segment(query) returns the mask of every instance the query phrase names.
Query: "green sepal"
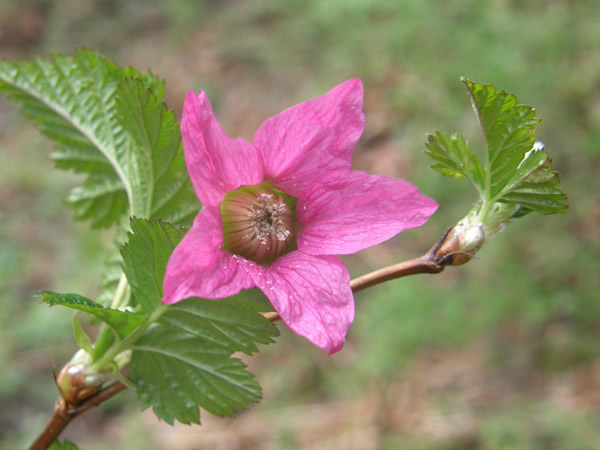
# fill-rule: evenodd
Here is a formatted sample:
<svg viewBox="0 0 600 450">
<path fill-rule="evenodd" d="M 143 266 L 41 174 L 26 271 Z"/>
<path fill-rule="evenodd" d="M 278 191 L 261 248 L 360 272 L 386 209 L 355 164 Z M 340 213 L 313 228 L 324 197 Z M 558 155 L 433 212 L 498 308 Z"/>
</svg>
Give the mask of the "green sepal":
<svg viewBox="0 0 600 450">
<path fill-rule="evenodd" d="M 73 330 L 75 339 L 79 347 L 89 354 L 92 355 L 94 350 L 92 342 L 90 338 L 85 331 L 78 320 L 77 313 L 74 313 L 72 320 Z"/>
</svg>

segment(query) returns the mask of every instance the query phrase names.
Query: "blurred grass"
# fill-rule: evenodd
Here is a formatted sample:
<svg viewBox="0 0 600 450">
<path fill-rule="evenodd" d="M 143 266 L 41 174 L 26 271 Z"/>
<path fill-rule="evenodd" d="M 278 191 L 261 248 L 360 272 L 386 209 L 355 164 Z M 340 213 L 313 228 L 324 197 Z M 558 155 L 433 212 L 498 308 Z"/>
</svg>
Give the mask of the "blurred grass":
<svg viewBox="0 0 600 450">
<path fill-rule="evenodd" d="M 330 359 L 284 330 L 281 341 L 251 362 L 265 390 L 266 401 L 233 424 L 215 442 L 229 442 L 232 433 L 243 436 L 231 445 L 241 447 L 249 439 L 249 448 L 343 448 L 349 425 L 324 420 L 329 410 L 344 418 L 357 408 L 365 415 L 352 427 L 354 448 L 500 449 L 595 448 L 600 440 L 600 354 L 600 313 L 598 267 L 600 236 L 600 22 L 595 1 L 522 1 L 322 0 L 198 2 L 3 0 L 0 18 L 0 57 L 25 58 L 83 46 L 101 50 L 121 63 L 152 70 L 167 79 L 169 104 L 178 115 L 185 89 L 207 89 L 227 133 L 249 139 L 261 121 L 296 102 L 325 92 L 346 78 L 361 77 L 365 84 L 367 128 L 354 158 L 356 168 L 407 179 L 440 203 L 440 209 L 425 227 L 405 233 L 387 244 L 346 259 L 353 275 L 420 254 L 467 211 L 475 195 L 464 182 L 445 179 L 428 169 L 423 144 L 425 132 L 462 130 L 476 147 L 480 142 L 477 126 L 459 77 L 464 75 L 516 94 L 520 102 L 532 104 L 543 119 L 538 138 L 545 143 L 569 197 L 570 212 L 564 217 L 529 216 L 511 226 L 478 254 L 478 260 L 432 278 L 425 276 L 395 281 L 357 296 L 357 317 L 344 352 Z M 76 222 L 61 201 L 76 178 L 54 171 L 46 156 L 52 146 L 18 115 L 16 108 L 3 99 L 0 103 L 0 274 L 1 336 L 0 415 L 0 447 L 20 448 L 31 439 L 49 413 L 55 396 L 50 375 L 53 365 L 60 367 L 74 350 L 69 313 L 40 306 L 31 296 L 41 288 L 95 295 L 98 273 L 110 233 L 95 234 Z M 134 399 L 130 394 L 68 431 L 90 449 L 118 443 L 126 448 L 195 448 L 219 425 L 214 422 L 197 429 L 193 443 L 164 440 L 171 435 L 166 424 L 142 437 L 130 430 L 152 430 L 151 418 L 126 407 L 127 419 L 115 419 L 109 438 L 93 432 Z M 253 430 L 269 430 L 259 442 L 248 438 L 243 423 L 257 419 Z M 329 424 L 325 432 L 305 417 L 301 406 L 318 405 L 313 421 Z"/>
</svg>

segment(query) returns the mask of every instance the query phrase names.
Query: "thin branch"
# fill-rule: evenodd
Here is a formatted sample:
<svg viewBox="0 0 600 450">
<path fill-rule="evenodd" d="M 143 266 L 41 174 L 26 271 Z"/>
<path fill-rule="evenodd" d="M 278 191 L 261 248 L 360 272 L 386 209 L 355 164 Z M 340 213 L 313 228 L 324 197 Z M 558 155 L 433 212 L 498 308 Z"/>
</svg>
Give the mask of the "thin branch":
<svg viewBox="0 0 600 450">
<path fill-rule="evenodd" d="M 53 415 L 43 431 L 30 447 L 30 450 L 42 450 L 47 449 L 52 442 L 57 438 L 72 419 L 67 412 L 62 398 L 59 398 L 55 404 Z"/>
<path fill-rule="evenodd" d="M 441 237 L 425 255 L 417 258 L 380 269 L 351 280 L 350 285 L 351 289 L 354 293 L 383 282 L 411 275 L 420 274 L 434 274 L 442 272 L 446 266 L 451 263 L 451 259 L 441 256 L 439 251 L 452 228 L 448 228 Z M 272 322 L 279 320 L 281 316 L 276 312 L 263 313 L 265 317 Z"/>
<path fill-rule="evenodd" d="M 50 445 L 61 433 L 74 418 L 88 410 L 99 405 L 113 396 L 127 388 L 123 383 L 117 382 L 99 391 L 79 404 L 75 407 L 71 407 L 67 405 L 63 398 L 60 398 L 56 401 L 53 414 L 49 422 L 41 434 L 31 446 L 30 450 L 46 450 Z"/>
<path fill-rule="evenodd" d="M 351 280 L 350 285 L 353 292 L 357 292 L 377 284 L 394 279 L 417 274 L 434 274 L 442 272 L 446 266 L 452 264 L 452 254 L 446 254 L 440 251 L 452 228 L 449 228 L 432 248 L 423 256 L 380 269 Z M 103 389 L 76 405 L 67 405 L 63 399 L 59 398 L 55 405 L 54 412 L 47 426 L 29 450 L 44 450 L 55 440 L 69 423 L 76 417 L 89 409 L 95 407 L 127 388 L 123 383 L 117 382 Z M 275 312 L 270 312 L 263 315 L 271 321 L 277 321 L 281 317 Z"/>
</svg>

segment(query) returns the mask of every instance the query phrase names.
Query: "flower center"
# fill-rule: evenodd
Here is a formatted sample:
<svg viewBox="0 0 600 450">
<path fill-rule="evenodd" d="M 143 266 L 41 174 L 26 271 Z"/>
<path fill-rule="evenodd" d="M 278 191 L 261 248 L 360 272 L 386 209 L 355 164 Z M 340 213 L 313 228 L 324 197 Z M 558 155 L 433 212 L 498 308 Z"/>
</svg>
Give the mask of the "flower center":
<svg viewBox="0 0 600 450">
<path fill-rule="evenodd" d="M 227 194 L 221 205 L 221 213 L 223 221 L 224 243 L 223 248 L 231 253 L 236 254 L 262 265 L 269 264 L 278 257 L 295 249 L 296 245 L 294 230 L 295 209 L 296 199 L 263 183 L 257 186 L 245 186 Z"/>
</svg>

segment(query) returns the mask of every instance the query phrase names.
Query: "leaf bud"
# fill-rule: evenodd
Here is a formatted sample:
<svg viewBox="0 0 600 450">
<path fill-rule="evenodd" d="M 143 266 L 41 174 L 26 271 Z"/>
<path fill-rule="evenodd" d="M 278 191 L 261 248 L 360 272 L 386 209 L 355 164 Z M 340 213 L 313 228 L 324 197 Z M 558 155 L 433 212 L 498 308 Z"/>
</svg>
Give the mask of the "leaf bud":
<svg viewBox="0 0 600 450">
<path fill-rule="evenodd" d="M 107 378 L 101 374 L 89 371 L 90 356 L 84 351 L 80 350 L 74 356 L 60 371 L 56 377 L 56 384 L 60 394 L 68 407 L 74 407 L 97 392 L 105 380 Z"/>
<path fill-rule="evenodd" d="M 469 215 L 459 222 L 451 229 L 436 253 L 436 258 L 441 262 L 447 265 L 459 266 L 464 264 L 471 260 L 477 251 L 482 247 L 485 242 L 484 225 L 475 220 L 475 223 Z"/>
</svg>

